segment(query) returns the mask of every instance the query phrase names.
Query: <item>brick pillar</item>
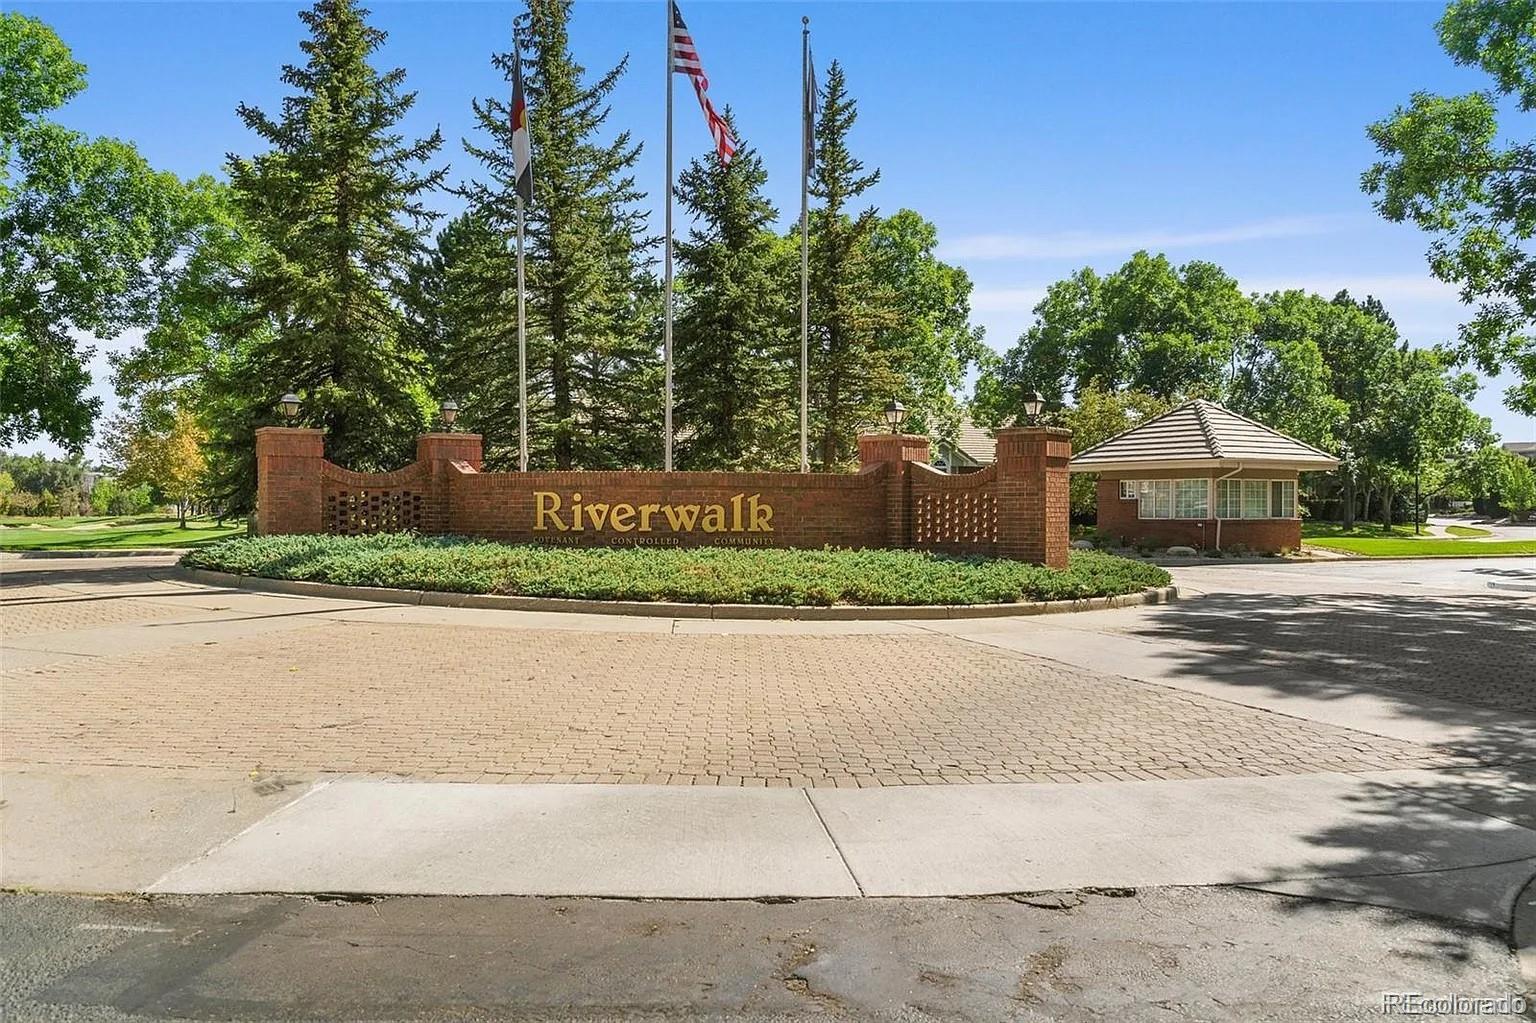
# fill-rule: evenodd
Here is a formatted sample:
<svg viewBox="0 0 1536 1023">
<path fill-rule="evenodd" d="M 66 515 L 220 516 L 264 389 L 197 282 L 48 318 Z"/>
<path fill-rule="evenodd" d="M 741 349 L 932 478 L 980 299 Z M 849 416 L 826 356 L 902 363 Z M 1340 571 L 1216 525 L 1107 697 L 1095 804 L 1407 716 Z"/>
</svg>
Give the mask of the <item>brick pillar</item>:
<svg viewBox="0 0 1536 1023">
<path fill-rule="evenodd" d="M 257 535 L 323 533 L 322 467 L 324 462 L 324 431 L 315 428 L 263 427 L 256 430 L 257 489 L 256 529 Z"/>
<path fill-rule="evenodd" d="M 889 465 L 886 480 L 886 528 L 887 546 L 894 548 L 909 547 L 911 542 L 910 472 L 909 463 L 929 461 L 930 440 L 927 436 L 902 434 L 863 434 L 858 439 L 861 469 L 881 464 Z"/>
<path fill-rule="evenodd" d="M 1046 427 L 1011 427 L 996 431 L 998 554 L 1064 570 L 1070 547 L 1070 494 L 1068 465 L 1071 455 L 1070 430 Z"/>
<path fill-rule="evenodd" d="M 455 474 L 450 462 L 464 462 L 478 472 L 482 467 L 483 444 L 481 435 L 465 433 L 431 433 L 419 435 L 417 445 L 417 462 L 427 465 L 427 510 L 423 531 L 429 533 L 447 533 L 453 531 L 450 488 Z"/>
</svg>

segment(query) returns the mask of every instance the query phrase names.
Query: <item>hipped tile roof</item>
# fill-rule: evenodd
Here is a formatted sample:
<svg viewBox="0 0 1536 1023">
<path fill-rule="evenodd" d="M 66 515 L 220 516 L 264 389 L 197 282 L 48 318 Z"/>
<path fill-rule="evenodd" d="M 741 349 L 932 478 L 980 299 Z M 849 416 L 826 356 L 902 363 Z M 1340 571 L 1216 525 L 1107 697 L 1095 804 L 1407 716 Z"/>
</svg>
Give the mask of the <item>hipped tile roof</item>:
<svg viewBox="0 0 1536 1023">
<path fill-rule="evenodd" d="M 1206 462 L 1214 467 L 1234 467 L 1245 464 L 1291 467 L 1301 470 L 1331 469 L 1339 461 L 1329 454 L 1207 400 L 1197 398 L 1075 455 L 1070 465 L 1073 471 L 1156 469 L 1175 463 L 1184 467 Z"/>
</svg>

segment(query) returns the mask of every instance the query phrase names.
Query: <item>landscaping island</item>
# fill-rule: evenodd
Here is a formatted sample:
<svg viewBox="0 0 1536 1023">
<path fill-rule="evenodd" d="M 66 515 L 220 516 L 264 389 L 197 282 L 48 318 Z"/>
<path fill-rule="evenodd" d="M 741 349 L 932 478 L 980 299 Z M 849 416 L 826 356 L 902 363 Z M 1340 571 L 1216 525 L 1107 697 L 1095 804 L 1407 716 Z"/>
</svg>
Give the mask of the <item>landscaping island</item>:
<svg viewBox="0 0 1536 1023">
<path fill-rule="evenodd" d="M 1008 559 L 952 556 L 904 550 L 569 547 L 514 545 L 451 537 L 423 537 L 410 534 L 379 534 L 364 536 L 291 535 L 229 539 L 189 553 L 181 559 L 186 567 L 243 575 L 354 586 L 571 599 L 791 606 L 869 605 L 874 606 L 960 605 L 1073 600 L 1131 594 L 1169 584 L 1169 574 L 1159 567 L 1096 551 L 1073 551 L 1068 569 L 1060 571 Z"/>
</svg>

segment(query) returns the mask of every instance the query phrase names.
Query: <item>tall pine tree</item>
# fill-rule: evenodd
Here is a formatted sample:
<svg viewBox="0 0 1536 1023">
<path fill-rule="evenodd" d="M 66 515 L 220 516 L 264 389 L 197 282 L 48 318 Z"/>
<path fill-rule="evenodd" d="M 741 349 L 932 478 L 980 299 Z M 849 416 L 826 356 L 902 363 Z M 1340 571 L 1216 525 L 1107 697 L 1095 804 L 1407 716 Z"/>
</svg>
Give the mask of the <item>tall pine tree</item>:
<svg viewBox="0 0 1536 1023">
<path fill-rule="evenodd" d="M 906 390 L 906 384 L 881 336 L 895 325 L 897 303 L 881 286 L 869 241 L 879 221 L 873 206 L 853 215 L 849 209 L 879 178 L 878 170 L 867 173 L 849 149 L 848 136 L 857 117 L 856 103 L 847 93 L 845 74 L 836 60 L 829 66 L 815 138 L 816 155 L 810 191 L 822 204 L 812 212 L 810 321 L 812 408 L 823 470 L 844 468 L 856 452 L 857 433 L 880 422 L 880 410 L 887 401 Z"/>
<path fill-rule="evenodd" d="M 590 469 L 656 465 L 660 451 L 660 362 L 657 348 L 659 293 L 645 257 L 645 216 L 632 171 L 641 149 L 626 131 L 602 142 L 609 97 L 626 69 L 627 59 L 589 83 L 569 49 L 570 0 L 529 0 L 529 13 L 516 30 L 521 50 L 534 164 L 534 199 L 526 214 L 526 260 L 530 459 L 534 466 Z M 502 235 L 509 252 L 516 219 L 508 100 L 499 96 L 475 101 L 474 110 L 484 143 L 465 141 L 465 149 L 483 165 L 487 177 L 462 189 L 474 213 Z M 501 289 L 482 287 L 482 300 L 493 306 L 482 322 L 501 324 L 501 349 L 482 361 L 476 379 L 456 378 L 447 384 L 483 395 L 494 389 L 516 395 L 515 289 L 509 271 Z M 515 404 L 489 407 L 475 420 L 487 435 L 492 454 L 517 450 L 518 428 Z M 491 59 L 510 79 L 512 52 L 501 52 Z M 446 337 L 447 347 L 472 343 L 464 338 Z M 451 356 L 450 365 L 466 366 L 471 359 Z"/>
<path fill-rule="evenodd" d="M 497 469 L 516 469 L 518 405 L 515 299 L 515 254 L 509 249 L 506 234 L 473 209 L 450 219 L 438 234 L 435 245 L 416 274 L 410 306 L 417 315 L 422 348 L 435 371 L 442 395 L 453 397 L 463 408 L 459 421 L 462 427 L 485 436 L 487 465 Z"/>
<path fill-rule="evenodd" d="M 793 469 L 795 460 L 798 339 L 793 332 L 794 311 L 782 284 L 798 266 L 795 250 L 770 229 L 778 213 L 762 193 L 767 176 L 758 152 L 743 143 L 729 164 L 723 164 L 713 151 L 692 161 L 679 177 L 676 195 L 682 209 L 695 218 L 695 227 L 676 243 L 680 305 L 674 329 L 674 369 L 679 469 Z"/>
<path fill-rule="evenodd" d="M 226 458 L 224 483 L 236 499 L 250 494 L 250 428 L 270 419 L 277 394 L 294 387 L 304 399 L 303 423 L 326 428 L 328 456 L 359 471 L 395 468 L 410 458 L 415 434 L 428 422 L 433 403 L 422 354 L 413 346 L 400 299 L 433 217 L 424 202 L 444 172 L 421 167 L 441 146 L 440 133 L 409 142 L 396 129 L 416 98 L 403 90 L 404 70 L 375 70 L 370 60 L 385 38 L 354 0 L 320 0 L 299 16 L 311 34 L 300 45 L 307 62 L 285 66 L 281 79 L 294 90 L 275 117 L 243 103 L 237 113 L 272 149 L 253 158 L 230 157 L 229 170 L 235 205 L 258 246 L 239 291 L 249 313 L 249 344 L 217 372 L 212 398 L 215 440 Z"/>
</svg>

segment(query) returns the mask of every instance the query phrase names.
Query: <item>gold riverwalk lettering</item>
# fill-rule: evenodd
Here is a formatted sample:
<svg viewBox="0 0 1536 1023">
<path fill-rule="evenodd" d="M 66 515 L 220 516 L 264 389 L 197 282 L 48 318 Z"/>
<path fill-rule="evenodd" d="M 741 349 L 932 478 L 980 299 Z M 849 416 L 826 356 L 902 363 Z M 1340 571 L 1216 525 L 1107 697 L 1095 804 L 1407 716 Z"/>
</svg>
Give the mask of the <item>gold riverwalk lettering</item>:
<svg viewBox="0 0 1536 1023">
<path fill-rule="evenodd" d="M 536 490 L 534 494 L 535 531 L 579 532 L 584 530 L 649 533 L 653 531 L 653 522 L 663 522 L 674 532 L 702 531 L 708 533 L 772 532 L 773 507 L 756 494 L 736 494 L 726 503 L 698 504 L 642 504 L 583 501 L 580 492 L 571 493 L 568 508 L 559 493 Z"/>
</svg>

